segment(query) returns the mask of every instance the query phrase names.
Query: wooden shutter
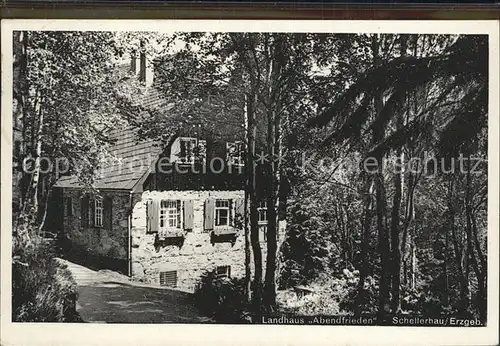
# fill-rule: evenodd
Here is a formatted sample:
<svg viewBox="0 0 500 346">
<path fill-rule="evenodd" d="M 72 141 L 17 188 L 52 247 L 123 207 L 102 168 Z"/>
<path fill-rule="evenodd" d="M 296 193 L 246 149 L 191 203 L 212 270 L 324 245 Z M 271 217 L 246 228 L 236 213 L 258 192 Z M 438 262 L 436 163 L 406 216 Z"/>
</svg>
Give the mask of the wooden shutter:
<svg viewBox="0 0 500 346">
<path fill-rule="evenodd" d="M 206 146 L 206 140 L 199 140 L 198 143 L 198 156 L 201 162 L 206 162 L 207 155 Z"/>
<path fill-rule="evenodd" d="M 151 231 L 152 219 L 152 202 L 151 200 L 147 200 L 146 203 L 146 232 L 149 233 L 153 231 Z"/>
<path fill-rule="evenodd" d="M 244 199 L 242 198 L 237 198 L 239 199 L 235 199 L 234 204 L 235 202 L 235 214 L 238 215 L 239 215 L 243 218 L 245 214 L 245 206 Z"/>
<path fill-rule="evenodd" d="M 234 206 L 234 202 L 231 198 L 228 202 L 229 204 L 229 210 L 228 221 L 228 225 L 230 226 L 234 224 L 234 218 L 235 220 L 234 213 L 234 209 L 233 211 Z"/>
<path fill-rule="evenodd" d="M 205 202 L 205 206 L 204 225 L 204 229 L 207 230 L 212 230 L 214 226 L 214 214 L 215 200 L 211 199 L 207 199 Z"/>
<path fill-rule="evenodd" d="M 154 198 L 151 202 L 151 206 L 150 211 L 151 209 L 150 229 L 151 232 L 158 232 L 159 228 L 159 218 L 160 204 L 160 200 Z"/>
<path fill-rule="evenodd" d="M 81 198 L 81 211 L 80 215 L 81 219 L 81 226 L 84 227 L 88 227 L 89 225 L 89 197 L 87 196 L 85 196 Z"/>
<path fill-rule="evenodd" d="M 192 230 L 194 226 L 194 221 L 193 200 L 185 200 L 184 203 L 183 214 L 184 212 L 184 229 L 187 230 Z"/>
<path fill-rule="evenodd" d="M 186 141 L 182 139 L 180 139 L 180 150 L 179 157 L 181 158 L 185 158 L 187 155 Z"/>
<path fill-rule="evenodd" d="M 103 199 L 103 224 L 104 228 L 111 231 L 112 229 L 112 197 L 106 195 Z"/>
<path fill-rule="evenodd" d="M 94 221 L 95 204 L 95 200 L 92 198 L 91 197 L 89 204 L 88 212 L 89 226 L 93 228 L 95 219 Z"/>
</svg>

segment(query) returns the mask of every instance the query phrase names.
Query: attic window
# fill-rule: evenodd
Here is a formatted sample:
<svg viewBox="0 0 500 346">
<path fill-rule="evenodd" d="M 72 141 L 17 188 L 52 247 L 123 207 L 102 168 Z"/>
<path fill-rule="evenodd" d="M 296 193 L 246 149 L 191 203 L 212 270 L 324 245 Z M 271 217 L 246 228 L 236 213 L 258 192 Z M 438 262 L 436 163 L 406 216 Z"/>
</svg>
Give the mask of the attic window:
<svg viewBox="0 0 500 346">
<path fill-rule="evenodd" d="M 180 149 L 179 158 L 182 163 L 195 163 L 195 158 L 199 158 L 203 159 L 204 151 L 204 145 L 205 141 L 199 140 L 195 138 L 180 138 Z"/>
<path fill-rule="evenodd" d="M 228 164 L 232 165 L 236 165 L 240 166 L 244 165 L 244 147 L 243 142 L 239 141 L 235 141 L 237 142 L 228 142 L 227 145 L 227 160 Z"/>
<path fill-rule="evenodd" d="M 173 287 L 177 287 L 177 271 L 163 271 L 165 272 L 160 272 L 160 285 L 162 286 Z"/>
</svg>

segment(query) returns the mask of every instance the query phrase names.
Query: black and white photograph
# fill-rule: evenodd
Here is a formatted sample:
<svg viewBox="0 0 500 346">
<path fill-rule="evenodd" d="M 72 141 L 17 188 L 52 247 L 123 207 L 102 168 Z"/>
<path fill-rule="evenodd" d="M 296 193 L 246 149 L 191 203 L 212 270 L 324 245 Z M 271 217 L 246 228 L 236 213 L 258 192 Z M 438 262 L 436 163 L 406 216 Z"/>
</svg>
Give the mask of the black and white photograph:
<svg viewBox="0 0 500 346">
<path fill-rule="evenodd" d="M 9 253 L 10 320 L 17 325 L 30 322 L 117 324 L 180 324 L 353 326 L 427 327 L 480 327 L 479 332 L 498 319 L 497 294 L 489 285 L 498 279 L 498 261 L 498 226 L 498 190 L 498 162 L 492 168 L 488 153 L 498 154 L 497 131 L 491 132 L 492 117 L 498 127 L 498 108 L 491 110 L 491 59 L 498 60 L 498 51 L 492 57 L 492 37 L 486 32 L 458 32 L 417 28 L 379 32 L 349 30 L 308 32 L 245 28 L 213 30 L 214 26 L 166 30 L 137 24 L 104 31 L 89 24 L 83 29 L 18 28 L 2 31 L 2 41 L 8 34 L 12 54 L 1 69 L 10 69 L 11 80 L 6 86 L 2 70 L 3 103 L 9 103 L 10 114 L 2 114 L 2 148 L 6 140 L 12 157 L 11 181 L 2 179 L 2 216 L 6 217 L 5 192 L 9 188 L 10 225 L 2 221 L 2 234 L 12 240 L 1 249 Z M 10 160 L 2 151 L 4 171 Z"/>
</svg>

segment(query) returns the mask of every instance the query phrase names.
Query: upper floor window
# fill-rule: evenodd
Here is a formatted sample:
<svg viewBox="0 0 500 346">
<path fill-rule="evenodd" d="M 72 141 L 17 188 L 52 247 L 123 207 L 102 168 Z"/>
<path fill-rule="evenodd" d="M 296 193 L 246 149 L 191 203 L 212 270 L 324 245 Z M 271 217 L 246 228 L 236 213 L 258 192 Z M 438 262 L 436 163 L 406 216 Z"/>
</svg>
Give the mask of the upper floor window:
<svg viewBox="0 0 500 346">
<path fill-rule="evenodd" d="M 245 160 L 244 151 L 244 143 L 241 141 L 237 141 L 235 142 L 228 142 L 227 145 L 227 158 L 228 164 L 233 165 L 244 165 Z"/>
<path fill-rule="evenodd" d="M 179 155 L 181 162 L 186 163 L 194 163 L 194 149 L 196 145 L 196 140 L 192 138 L 181 138 L 180 141 L 180 153 Z"/>
<path fill-rule="evenodd" d="M 206 140 L 199 140 L 195 138 L 181 137 L 179 140 L 179 151 L 178 158 L 180 162 L 185 163 L 191 164 L 197 161 L 204 161 L 206 153 Z"/>
<path fill-rule="evenodd" d="M 160 206 L 159 227 L 160 229 L 171 228 L 181 228 L 181 200 L 162 200 Z"/>
<path fill-rule="evenodd" d="M 258 223 L 261 224 L 267 224 L 268 219 L 267 218 L 267 201 L 263 200 L 264 201 L 259 201 L 257 207 Z"/>
<path fill-rule="evenodd" d="M 231 211 L 230 204 L 230 200 L 216 200 L 215 207 L 215 226 L 229 226 L 230 224 L 230 217 Z"/>
<path fill-rule="evenodd" d="M 98 227 L 102 227 L 103 223 L 103 205 L 102 200 L 101 198 L 97 198 L 95 199 L 94 210 L 94 225 Z"/>
</svg>

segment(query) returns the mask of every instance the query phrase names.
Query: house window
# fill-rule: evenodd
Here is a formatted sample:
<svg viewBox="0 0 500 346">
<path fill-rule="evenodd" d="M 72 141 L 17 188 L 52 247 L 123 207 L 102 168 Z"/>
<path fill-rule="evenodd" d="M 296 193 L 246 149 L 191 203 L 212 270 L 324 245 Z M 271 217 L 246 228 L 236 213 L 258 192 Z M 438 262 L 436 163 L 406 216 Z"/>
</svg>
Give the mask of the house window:
<svg viewBox="0 0 500 346">
<path fill-rule="evenodd" d="M 240 141 L 235 141 L 237 142 L 228 142 L 227 145 L 227 158 L 228 164 L 233 165 L 240 165 L 238 166 L 244 165 L 244 143 Z"/>
<path fill-rule="evenodd" d="M 206 140 L 199 140 L 195 138 L 184 137 L 179 139 L 179 144 L 180 148 L 178 156 L 178 160 L 182 163 L 192 164 L 196 161 L 204 161 L 206 156 Z"/>
<path fill-rule="evenodd" d="M 192 138 L 181 138 L 180 141 L 180 161 L 184 163 L 194 163 L 194 149 L 196 145 L 196 140 Z"/>
<path fill-rule="evenodd" d="M 215 226 L 229 226 L 230 220 L 230 203 L 231 205 L 230 200 L 216 200 L 215 211 Z"/>
<path fill-rule="evenodd" d="M 94 213 L 94 225 L 98 227 L 102 227 L 103 223 L 103 205 L 102 200 L 101 198 L 97 198 L 96 200 L 95 198 Z"/>
<path fill-rule="evenodd" d="M 70 197 L 66 197 L 65 202 L 66 212 L 66 216 L 73 216 L 73 211 L 72 198 Z"/>
<path fill-rule="evenodd" d="M 257 209 L 258 220 L 258 224 L 263 225 L 267 224 L 268 220 L 267 219 L 267 201 L 263 200 L 265 201 L 262 201 L 258 202 Z"/>
<path fill-rule="evenodd" d="M 160 225 L 159 225 L 161 229 L 170 228 L 181 228 L 181 200 L 162 200 L 160 207 L 160 216 L 159 221 Z"/>
<path fill-rule="evenodd" d="M 177 287 L 177 271 L 163 271 L 165 272 L 160 272 L 160 285 L 162 286 L 173 287 Z"/>
<path fill-rule="evenodd" d="M 224 277 L 230 278 L 231 274 L 231 267 L 229 266 L 217 266 L 214 271 L 215 275 L 217 278 Z"/>
</svg>

